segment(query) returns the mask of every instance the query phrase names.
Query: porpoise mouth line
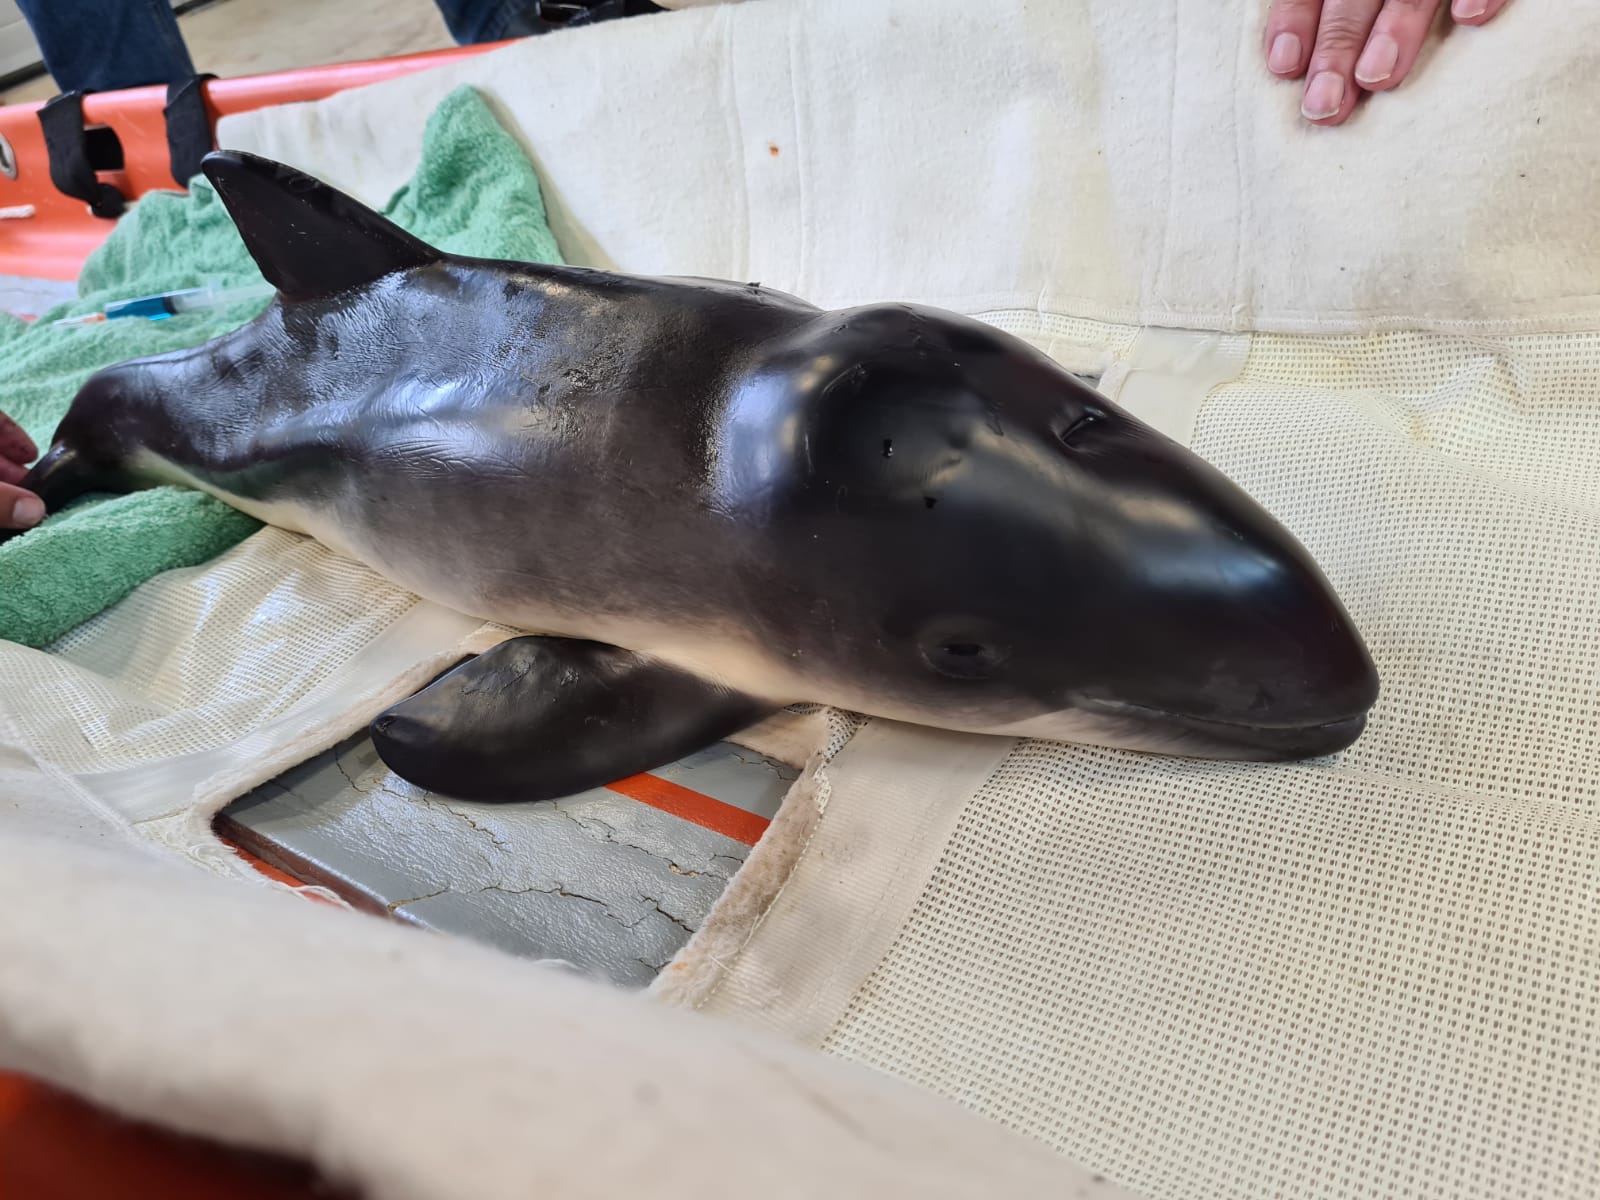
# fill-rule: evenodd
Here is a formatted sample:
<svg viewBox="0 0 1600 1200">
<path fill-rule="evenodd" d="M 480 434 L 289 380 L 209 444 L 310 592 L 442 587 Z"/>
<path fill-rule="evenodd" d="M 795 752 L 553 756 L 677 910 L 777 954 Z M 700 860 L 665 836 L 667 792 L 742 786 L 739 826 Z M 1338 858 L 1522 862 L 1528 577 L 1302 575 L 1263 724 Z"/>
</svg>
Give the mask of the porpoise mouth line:
<svg viewBox="0 0 1600 1200">
<path fill-rule="evenodd" d="M 1302 724 L 1257 724 L 1200 716 L 1127 702 L 1088 700 L 1080 702 L 1083 710 L 1100 715 L 1175 721 L 1197 729 L 1209 729 L 1236 734 L 1255 734 L 1284 736 L 1323 733 L 1338 733 L 1364 726 L 1368 716 L 1363 713 L 1327 721 Z"/>
</svg>

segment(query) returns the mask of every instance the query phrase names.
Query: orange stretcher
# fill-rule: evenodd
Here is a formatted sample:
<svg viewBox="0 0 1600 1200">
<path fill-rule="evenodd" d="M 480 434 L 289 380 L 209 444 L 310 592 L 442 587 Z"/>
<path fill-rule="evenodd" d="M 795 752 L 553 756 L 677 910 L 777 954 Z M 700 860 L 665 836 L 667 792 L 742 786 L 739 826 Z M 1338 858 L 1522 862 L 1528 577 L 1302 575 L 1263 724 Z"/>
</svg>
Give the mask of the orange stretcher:
<svg viewBox="0 0 1600 1200">
<path fill-rule="evenodd" d="M 85 1200 L 154 1195 L 174 1198 L 228 1196 L 248 1200 L 304 1200 L 335 1195 L 304 1166 L 236 1151 L 129 1122 L 27 1077 L 0 1072 L 0 1200 Z M 0 276 L 66 281 L 75 280 L 85 259 L 111 233 L 116 217 L 95 215 L 86 199 L 61 191 L 41 117 L 45 103 L 0 107 Z M 168 88 L 154 86 L 84 96 L 70 107 L 81 114 L 81 141 L 97 184 L 110 187 L 125 204 L 152 190 L 182 190 L 174 174 Z M 196 116 L 203 120 L 200 136 L 209 146 L 218 117 L 281 104 L 313 100 L 493 49 L 493 45 L 476 45 L 383 60 L 323 66 L 250 77 L 193 80 L 189 128 L 192 143 Z M 244 853 L 256 868 L 290 885 L 298 882 Z"/>
<path fill-rule="evenodd" d="M 41 116 L 47 104 L 33 103 L 0 108 L 0 275 L 56 280 L 75 280 L 85 258 L 108 236 L 115 217 L 95 215 L 86 199 L 63 192 L 54 177 L 62 168 L 60 152 L 53 163 Z M 81 139 L 96 180 L 129 202 L 152 190 L 180 190 L 184 182 L 174 178 L 168 88 L 158 86 L 84 95 L 81 99 Z M 280 104 L 320 99 L 349 88 L 375 83 L 492 49 L 494 45 L 475 45 L 389 59 L 316 67 L 234 79 L 202 79 L 195 82 L 193 105 L 196 114 L 203 114 L 203 137 L 213 131 L 218 118 Z"/>
</svg>

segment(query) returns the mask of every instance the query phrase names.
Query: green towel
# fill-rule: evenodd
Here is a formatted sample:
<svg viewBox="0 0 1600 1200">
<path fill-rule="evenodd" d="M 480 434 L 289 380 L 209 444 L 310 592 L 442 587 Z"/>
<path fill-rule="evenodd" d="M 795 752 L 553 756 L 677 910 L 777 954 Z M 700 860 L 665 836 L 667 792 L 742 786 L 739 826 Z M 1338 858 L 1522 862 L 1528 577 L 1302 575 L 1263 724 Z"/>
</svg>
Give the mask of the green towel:
<svg viewBox="0 0 1600 1200">
<path fill-rule="evenodd" d="M 50 328 L 52 319 L 100 311 L 110 301 L 215 283 L 231 287 L 261 280 L 221 202 L 204 178 L 196 178 L 188 193 L 154 193 L 139 201 L 86 263 L 79 280 L 80 299 L 45 313 L 35 325 L 0 316 L 0 409 L 15 418 L 43 449 L 83 381 L 98 368 L 131 358 L 194 346 L 237 328 L 265 308 L 265 299 L 158 321 L 124 319 L 87 326 Z M 127 496 L 87 498 L 0 547 L 0 638 L 41 647 L 113 604 L 156 573 L 207 561 L 259 529 L 259 523 L 201 493 L 163 487 Z M 445 98 L 426 123 L 419 171 L 389 202 L 385 214 L 429 243 L 458 254 L 525 261 L 561 262 L 546 216 L 535 169 L 476 92 L 465 86 Z"/>
</svg>

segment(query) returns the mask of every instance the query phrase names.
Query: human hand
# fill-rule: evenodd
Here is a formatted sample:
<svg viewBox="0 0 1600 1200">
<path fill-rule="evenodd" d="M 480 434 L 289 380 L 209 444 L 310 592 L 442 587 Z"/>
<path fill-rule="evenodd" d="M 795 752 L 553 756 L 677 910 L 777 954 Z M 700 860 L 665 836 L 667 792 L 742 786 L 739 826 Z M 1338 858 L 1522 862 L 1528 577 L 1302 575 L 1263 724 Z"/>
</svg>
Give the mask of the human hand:
<svg viewBox="0 0 1600 1200">
<path fill-rule="evenodd" d="M 1375 92 L 1396 88 L 1412 68 L 1443 0 L 1273 0 L 1265 31 L 1264 48 L 1270 71 L 1282 79 L 1308 78 L 1302 97 L 1302 116 L 1317 125 L 1342 125 L 1354 108 L 1362 91 Z M 1481 25 L 1493 19 L 1505 6 L 1508 0 L 1452 0 L 1451 17 L 1457 25 Z"/>
<path fill-rule="evenodd" d="M 37 525 L 45 515 L 44 505 L 36 495 L 17 486 L 27 473 L 27 464 L 37 457 L 37 448 L 19 426 L 10 418 L 0 412 L 0 529 L 26 529 Z"/>
</svg>

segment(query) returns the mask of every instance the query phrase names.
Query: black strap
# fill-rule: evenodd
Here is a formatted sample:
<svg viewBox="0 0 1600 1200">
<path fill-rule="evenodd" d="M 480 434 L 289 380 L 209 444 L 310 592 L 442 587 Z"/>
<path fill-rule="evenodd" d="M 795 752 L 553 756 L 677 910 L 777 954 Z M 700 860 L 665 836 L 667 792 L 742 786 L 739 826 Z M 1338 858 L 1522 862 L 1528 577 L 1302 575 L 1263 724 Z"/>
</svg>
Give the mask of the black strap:
<svg viewBox="0 0 1600 1200">
<path fill-rule="evenodd" d="M 83 91 L 64 93 L 47 102 L 39 111 L 38 116 L 46 145 L 52 183 L 61 193 L 85 201 L 95 217 L 116 218 L 126 209 L 126 199 L 117 188 L 98 179 L 96 169 L 118 169 L 123 165 L 120 142 L 111 130 L 85 130 L 83 119 Z"/>
<path fill-rule="evenodd" d="M 172 178 L 184 187 L 200 171 L 201 161 L 214 147 L 214 136 L 205 99 L 204 82 L 217 77 L 210 74 L 199 74 L 185 80 L 169 82 L 164 112 Z"/>
</svg>

